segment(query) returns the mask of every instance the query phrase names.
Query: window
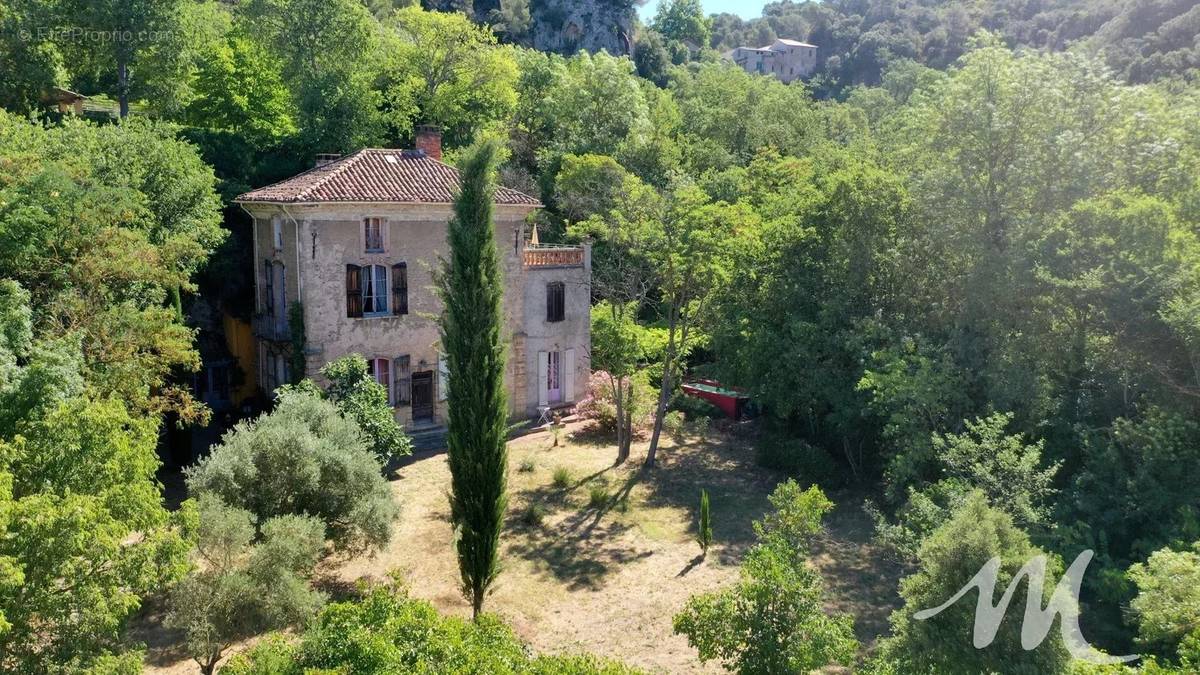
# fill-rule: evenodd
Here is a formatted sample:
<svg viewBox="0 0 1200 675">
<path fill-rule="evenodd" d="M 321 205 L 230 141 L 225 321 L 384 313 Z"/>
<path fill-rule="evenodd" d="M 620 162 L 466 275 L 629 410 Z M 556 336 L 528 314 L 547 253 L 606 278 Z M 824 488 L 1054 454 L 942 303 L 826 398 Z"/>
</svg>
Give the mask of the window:
<svg viewBox="0 0 1200 675">
<path fill-rule="evenodd" d="M 354 318 L 382 316 L 388 314 L 388 297 L 389 291 L 386 266 L 374 265 L 359 266 L 351 264 L 346 264 L 346 277 L 347 317 Z"/>
<path fill-rule="evenodd" d="M 565 287 L 563 282 L 554 282 L 547 284 L 546 289 L 547 307 L 546 322 L 556 322 L 563 321 L 565 316 Z"/>
<path fill-rule="evenodd" d="M 389 360 L 384 358 L 376 358 L 368 360 L 368 374 L 372 376 L 375 381 L 384 387 L 387 392 L 388 403 L 394 405 L 394 400 L 392 388 L 391 371 L 391 364 Z"/>
<path fill-rule="evenodd" d="M 408 291 L 407 268 L 407 264 L 402 262 L 392 265 L 392 294 L 393 314 L 398 315 L 404 315 L 408 314 Z"/>
<path fill-rule="evenodd" d="M 388 281 L 387 277 L 388 269 L 382 265 L 369 265 L 361 267 L 362 311 L 363 316 L 376 316 L 388 314 Z"/>
<path fill-rule="evenodd" d="M 283 251 L 283 240 L 282 221 L 280 216 L 276 215 L 272 217 L 273 246 L 276 251 Z"/>
<path fill-rule="evenodd" d="M 366 218 L 364 221 L 364 239 L 366 252 L 384 252 L 384 231 L 383 219 L 379 218 Z"/>
</svg>

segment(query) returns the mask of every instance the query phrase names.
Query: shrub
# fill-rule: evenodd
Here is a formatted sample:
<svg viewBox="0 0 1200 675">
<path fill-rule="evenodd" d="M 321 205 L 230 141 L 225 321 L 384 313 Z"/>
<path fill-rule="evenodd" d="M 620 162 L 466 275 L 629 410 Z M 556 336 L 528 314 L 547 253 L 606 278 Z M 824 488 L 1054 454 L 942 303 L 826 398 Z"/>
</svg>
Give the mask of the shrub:
<svg viewBox="0 0 1200 675">
<path fill-rule="evenodd" d="M 702 489 L 700 499 L 699 519 L 697 531 L 697 540 L 702 550 L 702 554 L 706 556 L 709 547 L 713 538 L 713 534 L 711 525 L 710 502 L 707 491 Z"/>
<path fill-rule="evenodd" d="M 552 483 L 556 488 L 563 489 L 570 487 L 573 481 L 573 477 L 570 470 L 565 467 L 557 467 L 552 475 Z"/>
<path fill-rule="evenodd" d="M 222 671 L 223 675 L 276 675 L 311 672 L 380 673 L 528 673 L 532 675 L 634 675 L 638 672 L 621 664 L 584 655 L 530 657 L 529 650 L 501 620 L 492 615 L 482 614 L 476 622 L 439 614 L 429 602 L 408 597 L 406 593 L 393 587 L 381 587 L 372 590 L 361 600 L 328 605 L 317 617 L 294 646 L 289 647 L 277 637 L 269 638 L 231 660 Z"/>
<path fill-rule="evenodd" d="M 522 473 L 531 473 L 535 471 L 536 467 L 535 462 L 531 459 L 525 459 L 520 462 L 518 466 L 518 471 Z"/>
<path fill-rule="evenodd" d="M 609 374 L 603 371 L 595 371 L 590 377 L 585 395 L 575 408 L 576 413 L 581 419 L 589 421 L 595 430 L 605 434 L 616 434 L 616 408 Z M 645 371 L 641 371 L 629 379 L 633 392 L 632 401 L 631 430 L 634 437 L 645 438 L 652 428 L 655 402 L 654 390 Z"/>
<path fill-rule="evenodd" d="M 531 527 L 538 527 L 542 525 L 547 514 L 547 510 L 545 506 L 539 503 L 535 502 L 526 506 L 522 512 L 520 518 L 520 522 L 525 525 Z"/>
<path fill-rule="evenodd" d="M 683 610 L 673 618 L 674 631 L 687 637 L 689 644 L 697 650 L 702 663 L 718 658 L 731 673 L 760 674 L 809 672 L 832 663 L 851 664 L 857 648 L 850 615 L 828 616 L 823 609 L 821 576 L 807 564 L 807 542 L 820 527 L 821 518 L 833 505 L 816 486 L 803 492 L 793 480 L 778 487 L 770 498 L 777 511 L 754 525 L 760 542 L 750 549 L 742 565 L 740 580 L 731 587 L 691 597 Z"/>
<path fill-rule="evenodd" d="M 187 651 L 200 666 L 203 673 L 210 675 L 225 648 L 238 640 L 301 621 L 317 610 L 325 599 L 310 588 L 306 580 L 324 547 L 324 524 L 312 516 L 286 515 L 275 517 L 262 524 L 263 539 L 255 544 L 255 518 L 247 511 L 226 505 L 213 495 L 203 495 L 197 502 L 199 521 L 197 551 L 205 566 L 178 583 L 171 591 L 166 625 L 183 631 Z"/>
<path fill-rule="evenodd" d="M 589 490 L 589 497 L 588 504 L 589 508 L 600 509 L 607 505 L 611 497 L 610 493 L 607 486 L 598 484 L 592 486 Z"/>
<path fill-rule="evenodd" d="M 390 539 L 391 525 L 398 511 L 388 484 L 381 474 L 380 465 L 354 421 L 341 415 L 333 404 L 305 391 L 295 390 L 283 394 L 274 412 L 236 426 L 213 451 L 211 455 L 186 472 L 189 492 L 195 496 L 214 495 L 227 504 L 247 511 L 260 523 L 282 515 L 313 515 L 324 524 L 326 537 L 340 550 L 358 551 L 381 548 Z"/>
<path fill-rule="evenodd" d="M 811 445 L 801 439 L 789 438 L 775 434 L 768 434 L 759 441 L 757 448 L 757 461 L 762 466 L 783 472 L 807 485 L 816 484 L 828 485 L 840 483 L 840 476 L 836 462 L 825 450 Z"/>
<path fill-rule="evenodd" d="M 678 439 L 684 436 L 688 430 L 686 418 L 682 412 L 678 411 L 669 411 L 664 415 L 663 424 L 663 430 L 674 438 Z"/>
</svg>

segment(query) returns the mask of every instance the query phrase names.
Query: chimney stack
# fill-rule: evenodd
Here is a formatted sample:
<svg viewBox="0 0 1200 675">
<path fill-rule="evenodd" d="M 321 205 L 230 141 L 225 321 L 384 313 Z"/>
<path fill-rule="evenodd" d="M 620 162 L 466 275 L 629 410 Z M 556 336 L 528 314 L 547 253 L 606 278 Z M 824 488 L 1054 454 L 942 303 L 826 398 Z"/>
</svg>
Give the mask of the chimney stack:
<svg viewBox="0 0 1200 675">
<path fill-rule="evenodd" d="M 333 162 L 341 158 L 341 155 L 336 153 L 318 153 L 315 158 L 314 167 L 320 167 Z"/>
<path fill-rule="evenodd" d="M 441 145 L 442 137 L 442 132 L 441 127 L 434 125 L 418 125 L 415 129 L 415 143 L 416 149 L 423 151 L 425 155 L 433 159 L 438 160 L 442 160 L 442 149 Z"/>
</svg>

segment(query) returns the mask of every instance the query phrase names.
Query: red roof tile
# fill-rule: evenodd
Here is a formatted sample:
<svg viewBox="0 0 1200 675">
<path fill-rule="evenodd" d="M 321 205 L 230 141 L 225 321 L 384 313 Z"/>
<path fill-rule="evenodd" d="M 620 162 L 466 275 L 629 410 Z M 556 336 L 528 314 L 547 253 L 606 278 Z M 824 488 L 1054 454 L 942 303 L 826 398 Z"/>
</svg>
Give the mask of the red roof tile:
<svg viewBox="0 0 1200 675">
<path fill-rule="evenodd" d="M 363 149 L 347 156 L 309 170 L 280 182 L 242 194 L 234 201 L 247 202 L 285 202 L 289 203 L 340 202 L 452 203 L 460 185 L 459 172 L 454 167 L 426 156 L 420 151 L 384 149 Z M 514 190 L 497 186 L 494 203 L 503 204 L 542 206 L 536 198 Z"/>
</svg>

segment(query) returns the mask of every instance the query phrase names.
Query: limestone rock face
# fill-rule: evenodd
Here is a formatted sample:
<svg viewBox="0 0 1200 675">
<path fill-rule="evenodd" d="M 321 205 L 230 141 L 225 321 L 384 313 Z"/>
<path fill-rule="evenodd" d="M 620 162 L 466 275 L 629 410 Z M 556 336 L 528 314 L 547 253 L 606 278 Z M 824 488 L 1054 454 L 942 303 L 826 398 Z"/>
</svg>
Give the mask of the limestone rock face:
<svg viewBox="0 0 1200 675">
<path fill-rule="evenodd" d="M 628 55 L 631 50 L 635 12 L 635 3 L 631 0 L 531 0 L 532 28 L 532 45 L 535 49 L 571 55 L 582 49 L 593 53 L 603 50 L 615 55 Z"/>
</svg>

